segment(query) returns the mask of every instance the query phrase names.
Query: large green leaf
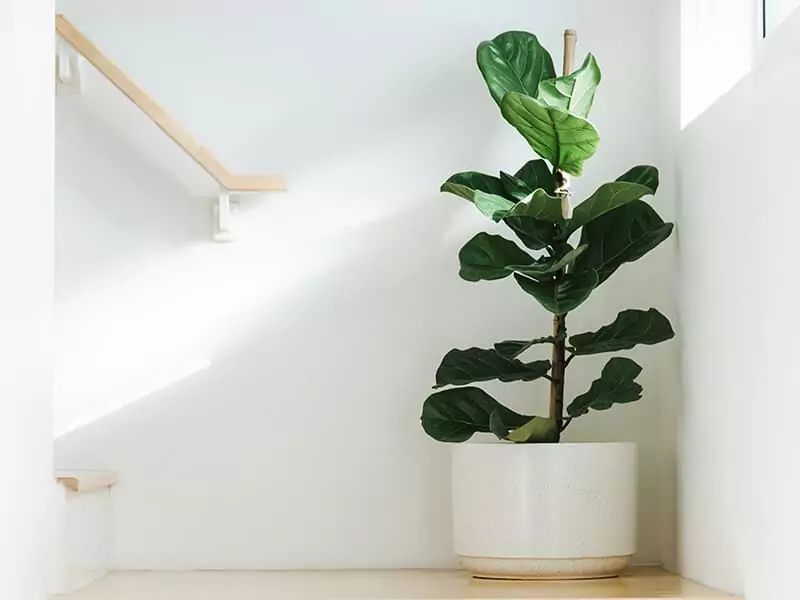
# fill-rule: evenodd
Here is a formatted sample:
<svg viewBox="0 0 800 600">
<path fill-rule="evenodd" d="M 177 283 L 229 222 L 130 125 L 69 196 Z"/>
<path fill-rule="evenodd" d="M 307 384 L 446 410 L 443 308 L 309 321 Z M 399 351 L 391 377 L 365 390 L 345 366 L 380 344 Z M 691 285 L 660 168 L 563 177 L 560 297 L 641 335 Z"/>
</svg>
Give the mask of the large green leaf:
<svg viewBox="0 0 800 600">
<path fill-rule="evenodd" d="M 570 75 L 543 81 L 539 85 L 539 99 L 549 105 L 586 118 L 588 115 L 593 103 L 595 92 L 601 80 L 601 72 L 593 55 L 589 54 L 581 67 Z"/>
<path fill-rule="evenodd" d="M 547 336 L 528 340 L 512 340 L 501 342 L 494 344 L 495 351 L 503 356 L 510 358 L 516 358 L 534 345 L 550 343 L 551 344 L 555 342 L 554 336 Z"/>
<path fill-rule="evenodd" d="M 645 165 L 641 165 L 632 168 L 616 180 L 644 185 L 649 188 L 653 195 L 657 192 L 659 185 L 659 173 L 656 167 Z"/>
<path fill-rule="evenodd" d="M 510 31 L 499 35 L 492 40 L 482 42 L 477 48 L 477 64 L 494 100 L 500 105 L 508 91 L 518 92 L 531 96 L 536 96 L 540 81 L 556 77 L 552 59 L 549 53 L 539 42 L 535 35 L 520 31 Z"/>
<path fill-rule="evenodd" d="M 567 408 L 567 413 L 572 417 L 576 417 L 586 414 L 590 409 L 597 410 L 607 410 L 615 403 L 630 403 L 641 398 L 642 387 L 634 381 L 642 369 L 638 364 L 627 358 L 616 357 L 609 360 L 602 372 L 601 377 L 592 383 L 589 391 L 575 398 Z"/>
<path fill-rule="evenodd" d="M 540 221 L 545 221 L 553 223 L 558 223 L 563 221 L 561 199 L 550 195 L 542 189 L 537 189 L 532 193 L 530 198 L 514 205 L 508 212 L 503 215 L 504 218 L 534 219 Z"/>
<path fill-rule="evenodd" d="M 465 350 L 455 349 L 449 351 L 444 357 L 436 373 L 436 388 L 451 385 L 463 385 L 479 382 L 497 380 L 504 382 L 527 381 L 532 381 L 540 378 L 547 374 L 551 366 L 549 360 L 542 360 L 525 363 L 515 358 L 510 358 L 501 354 L 494 349 L 470 348 Z"/>
<path fill-rule="evenodd" d="M 537 281 L 516 273 L 514 276 L 521 288 L 526 292 L 536 298 L 545 309 L 556 315 L 561 315 L 575 309 L 587 299 L 598 282 L 597 274 L 593 271 L 584 271 L 580 272 L 569 273 L 559 280 L 553 279 L 545 281 Z"/>
<path fill-rule="evenodd" d="M 656 309 L 652 308 L 646 311 L 638 310 L 627 310 L 619 313 L 614 322 L 601 328 L 595 332 L 589 332 L 571 336 L 569 342 L 575 354 L 586 355 L 630 349 L 640 344 L 651 345 L 660 343 L 674 337 L 674 332 L 668 319 Z"/>
<path fill-rule="evenodd" d="M 455 174 L 442 184 L 440 191 L 451 193 L 474 203 L 475 191 L 502 196 L 505 192 L 502 184 L 499 178 L 478 172 L 472 171 Z"/>
<path fill-rule="evenodd" d="M 515 202 L 511 201 L 504 197 L 493 194 L 485 193 L 481 191 L 476 191 L 474 195 L 474 203 L 480 212 L 496 222 L 502 220 L 505 215 L 515 206 Z"/>
<path fill-rule="evenodd" d="M 623 264 L 637 260 L 668 238 L 673 229 L 673 224 L 664 222 L 652 207 L 642 201 L 634 201 L 602 216 L 589 223 L 582 229 L 580 244 L 590 246 L 575 262 L 575 271 L 596 271 L 599 277 L 598 284 L 603 282 Z"/>
<path fill-rule="evenodd" d="M 493 412 L 497 412 L 497 418 L 510 429 L 520 427 L 529 421 L 530 417 L 519 414 L 503 406 L 480 388 L 471 387 L 442 390 L 430 395 L 423 404 L 421 419 L 424 430 L 434 439 L 444 442 L 464 442 L 479 432 L 491 433 L 490 419 Z"/>
<path fill-rule="evenodd" d="M 542 189 L 551 196 L 555 194 L 555 179 L 546 162 L 540 159 L 529 161 L 513 175 L 502 172 L 500 174 L 500 179 L 507 195 L 519 200 L 523 200 L 532 194 L 536 189 Z"/>
<path fill-rule="evenodd" d="M 518 443 L 554 443 L 559 441 L 560 433 L 555 419 L 534 416 L 524 425 L 509 433 L 505 439 Z"/>
<path fill-rule="evenodd" d="M 579 246 L 578 248 L 572 249 L 558 257 L 546 258 L 538 260 L 529 265 L 520 264 L 508 266 L 508 270 L 535 278 L 539 278 L 542 276 L 555 273 L 574 263 L 577 259 L 587 248 L 587 246 Z"/>
<path fill-rule="evenodd" d="M 652 193 L 650 188 L 642 184 L 620 181 L 602 184 L 595 193 L 575 207 L 572 217 L 564 231 L 564 239 L 568 238 L 573 232 L 595 219 L 628 203 L 632 202 Z"/>
<path fill-rule="evenodd" d="M 555 224 L 545 221 L 540 221 L 529 218 L 505 218 L 503 221 L 515 234 L 526 247 L 532 250 L 541 250 L 550 245 L 557 235 L 558 231 Z"/>
<path fill-rule="evenodd" d="M 459 276 L 468 281 L 494 280 L 504 278 L 510 275 L 513 271 L 508 268 L 509 265 L 534 265 L 534 259 L 514 243 L 500 236 L 483 232 L 474 236 L 459 252 L 460 268 Z"/>
<path fill-rule="evenodd" d="M 504 118 L 522 134 L 537 154 L 550 162 L 556 168 L 574 175 L 581 175 L 584 161 L 593 156 L 599 143 L 599 135 L 593 126 L 586 120 L 557 108 L 550 107 L 537 99 L 510 91 L 503 100 L 501 109 Z"/>
</svg>

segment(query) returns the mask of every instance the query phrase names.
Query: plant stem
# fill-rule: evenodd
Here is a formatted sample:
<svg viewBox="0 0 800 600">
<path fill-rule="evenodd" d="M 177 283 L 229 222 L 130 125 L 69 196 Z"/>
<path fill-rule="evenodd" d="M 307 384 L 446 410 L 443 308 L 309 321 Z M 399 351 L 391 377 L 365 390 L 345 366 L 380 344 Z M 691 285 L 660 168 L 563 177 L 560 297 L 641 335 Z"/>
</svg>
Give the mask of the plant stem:
<svg viewBox="0 0 800 600">
<path fill-rule="evenodd" d="M 559 432 L 559 437 L 562 430 L 563 420 L 564 389 L 566 362 L 565 358 L 566 352 L 566 314 L 562 315 L 555 315 L 553 319 L 553 336 L 555 340 L 553 344 L 552 355 L 551 385 L 550 398 L 550 418 L 555 420 L 555 423 Z"/>
</svg>

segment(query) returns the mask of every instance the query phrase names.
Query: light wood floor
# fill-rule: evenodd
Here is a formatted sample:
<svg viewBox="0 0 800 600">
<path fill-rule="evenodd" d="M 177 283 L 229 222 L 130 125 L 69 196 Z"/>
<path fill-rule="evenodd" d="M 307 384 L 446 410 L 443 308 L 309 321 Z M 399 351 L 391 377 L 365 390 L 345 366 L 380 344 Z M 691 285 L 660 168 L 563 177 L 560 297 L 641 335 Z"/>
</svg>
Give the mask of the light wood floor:
<svg viewBox="0 0 800 600">
<path fill-rule="evenodd" d="M 498 582 L 475 580 L 461 571 L 429 571 L 413 570 L 379 571 L 227 571 L 161 572 L 115 572 L 85 589 L 59 598 L 65 600 L 338 600 L 467 600 L 531 599 L 536 600 L 590 599 L 662 600 L 666 598 L 693 600 L 730 597 L 725 594 L 687 581 L 656 568 L 639 568 L 618 579 L 576 582 Z"/>
</svg>

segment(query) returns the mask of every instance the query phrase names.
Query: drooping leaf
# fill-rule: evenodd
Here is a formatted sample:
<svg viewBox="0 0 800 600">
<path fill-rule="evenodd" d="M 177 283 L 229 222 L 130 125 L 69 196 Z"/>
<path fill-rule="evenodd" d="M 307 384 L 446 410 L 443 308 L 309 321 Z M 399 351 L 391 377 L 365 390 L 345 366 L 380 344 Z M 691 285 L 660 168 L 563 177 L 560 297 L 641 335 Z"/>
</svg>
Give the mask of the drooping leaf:
<svg viewBox="0 0 800 600">
<path fill-rule="evenodd" d="M 471 282 L 501 279 L 510 275 L 513 271 L 508 268 L 509 265 L 529 265 L 535 263 L 534 259 L 514 243 L 500 236 L 482 232 L 473 237 L 459 252 L 460 268 L 459 274 L 464 279 Z"/>
<path fill-rule="evenodd" d="M 443 192 L 451 193 L 474 203 L 474 195 L 477 190 L 489 194 L 503 196 L 504 189 L 499 178 L 478 172 L 472 171 L 455 174 L 442 184 L 440 190 Z"/>
<path fill-rule="evenodd" d="M 554 419 L 534 416 L 525 424 L 509 433 L 505 439 L 518 443 L 554 443 L 559 441 L 559 432 L 558 427 Z"/>
<path fill-rule="evenodd" d="M 656 167 L 645 165 L 641 165 L 632 168 L 616 180 L 621 181 L 640 184 L 649 188 L 653 195 L 657 192 L 659 185 L 659 173 Z"/>
<path fill-rule="evenodd" d="M 571 336 L 568 341 L 577 355 L 586 355 L 630 349 L 640 344 L 651 345 L 660 343 L 674 337 L 674 332 L 668 319 L 656 309 L 652 308 L 646 311 L 638 310 L 628 310 L 620 312 L 614 322 L 599 329 L 595 332 L 589 332 Z"/>
<path fill-rule="evenodd" d="M 529 265 L 512 265 L 507 268 L 514 272 L 523 274 L 534 278 L 538 278 L 544 275 L 552 274 L 563 269 L 567 266 L 574 263 L 577 259 L 587 248 L 587 246 L 579 246 L 578 248 L 570 250 L 559 257 L 547 258 L 538 260 Z"/>
<path fill-rule="evenodd" d="M 520 31 L 509 31 L 499 35 L 492 40 L 482 42 L 477 48 L 477 64 L 494 100 L 500 105 L 508 91 L 518 92 L 531 96 L 536 96 L 540 81 L 555 77 L 555 71 L 552 59 L 549 53 L 539 42 L 535 35 Z"/>
<path fill-rule="evenodd" d="M 559 280 L 536 281 L 520 274 L 514 274 L 515 279 L 523 290 L 537 299 L 544 308 L 554 314 L 561 315 L 573 310 L 581 304 L 588 298 L 598 281 L 597 273 L 590 270 L 569 273 Z"/>
<path fill-rule="evenodd" d="M 538 220 L 530 218 L 508 217 L 502 220 L 515 234 L 526 247 L 532 250 L 540 250 L 545 248 L 550 245 L 557 235 L 558 231 L 555 224 L 551 222 Z"/>
<path fill-rule="evenodd" d="M 567 413 L 572 417 L 576 417 L 586 414 L 590 409 L 597 410 L 607 410 L 615 403 L 630 403 L 641 398 L 642 387 L 634 381 L 642 369 L 638 364 L 627 358 L 616 357 L 609 360 L 602 372 L 601 377 L 592 383 L 589 391 L 575 398 L 567 408 Z"/>
<path fill-rule="evenodd" d="M 513 198 L 517 201 L 521 201 L 531 194 L 533 190 L 529 190 L 527 183 L 521 179 L 513 175 L 500 171 L 500 180 L 507 195 Z"/>
<path fill-rule="evenodd" d="M 515 206 L 514 202 L 498 195 L 485 193 L 481 191 L 475 191 L 474 196 L 474 203 L 481 213 L 490 218 L 496 222 L 502 220 L 505 215 Z"/>
<path fill-rule="evenodd" d="M 493 410 L 490 415 L 489 422 L 489 429 L 499 440 L 505 440 L 512 427 L 505 424 L 502 419 L 498 410 Z"/>
<path fill-rule="evenodd" d="M 636 183 L 622 182 L 618 181 L 601 185 L 594 194 L 579 204 L 574 208 L 573 215 L 566 228 L 564 234 L 565 239 L 578 229 L 595 219 L 628 203 L 632 202 L 652 193 L 647 186 Z"/>
<path fill-rule="evenodd" d="M 501 110 L 504 118 L 522 134 L 537 154 L 552 163 L 554 168 L 562 170 L 573 175 L 581 175 L 584 161 L 593 156 L 599 143 L 599 136 L 593 125 L 584 119 L 557 108 L 550 107 L 534 98 L 510 91 L 503 100 Z"/>
<path fill-rule="evenodd" d="M 609 278 L 622 264 L 637 260 L 653 249 L 670 236 L 674 224 L 664 222 L 652 207 L 642 201 L 635 201 L 602 216 L 590 222 L 582 230 L 580 244 L 590 246 L 575 262 L 575 271 L 595 270 L 599 277 L 598 285 Z"/>
<path fill-rule="evenodd" d="M 551 344 L 555 342 L 554 336 L 546 336 L 529 340 L 512 340 L 501 342 L 494 344 L 494 348 L 497 353 L 508 358 L 516 358 L 534 345 L 550 343 Z"/>
<path fill-rule="evenodd" d="M 519 202 L 504 215 L 505 218 L 531 218 L 540 221 L 545 221 L 553 223 L 557 223 L 562 221 L 562 214 L 561 199 L 550 195 L 542 189 L 536 189 L 526 201 Z"/>
<path fill-rule="evenodd" d="M 479 382 L 497 380 L 504 382 L 527 381 L 533 381 L 546 375 L 550 368 L 550 361 L 542 360 L 525 363 L 515 358 L 510 358 L 499 353 L 493 349 L 471 348 L 465 350 L 455 349 L 449 351 L 444 357 L 436 373 L 436 388 L 451 385 L 463 385 Z"/>
<path fill-rule="evenodd" d="M 519 200 L 525 199 L 537 189 L 542 189 L 551 196 L 555 194 L 555 179 L 546 162 L 540 159 L 529 161 L 524 165 L 513 175 L 509 175 L 501 171 L 500 176 L 501 182 L 507 194 Z"/>
<path fill-rule="evenodd" d="M 490 433 L 490 417 L 493 412 L 497 412 L 501 421 L 510 428 L 520 427 L 529 421 L 530 417 L 519 414 L 503 406 L 480 388 L 472 387 L 446 389 L 435 393 L 427 398 L 423 405 L 421 420 L 424 430 L 434 439 L 444 442 L 465 442 L 476 433 L 481 432 Z"/>
<path fill-rule="evenodd" d="M 601 80 L 601 72 L 593 55 L 589 54 L 580 68 L 569 75 L 543 81 L 539 85 L 539 99 L 550 106 L 556 107 L 586 119 L 593 104 L 595 92 Z"/>
</svg>

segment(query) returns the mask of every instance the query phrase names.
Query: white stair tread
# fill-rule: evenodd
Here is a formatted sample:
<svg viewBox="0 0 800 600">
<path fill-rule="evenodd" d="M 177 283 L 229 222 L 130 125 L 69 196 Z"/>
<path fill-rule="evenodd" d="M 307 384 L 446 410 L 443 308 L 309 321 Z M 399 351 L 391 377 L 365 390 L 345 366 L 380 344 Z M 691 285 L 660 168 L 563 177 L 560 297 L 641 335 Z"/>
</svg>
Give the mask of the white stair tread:
<svg viewBox="0 0 800 600">
<path fill-rule="evenodd" d="M 119 481 L 116 473 L 112 471 L 86 470 L 57 470 L 55 473 L 56 481 L 72 492 L 85 492 L 103 488 L 108 488 L 114 485 Z"/>
<path fill-rule="evenodd" d="M 462 571 L 410 570 L 378 571 L 202 571 L 180 572 L 114 572 L 83 590 L 59 598 L 70 600 L 260 600 L 267 598 L 290 600 L 489 600 L 516 599 L 558 600 L 568 599 L 645 600 L 666 599 L 703 600 L 710 598 L 733 598 L 726 594 L 688 581 L 658 568 L 635 568 L 618 579 L 566 582 L 514 582 L 475 580 Z"/>
</svg>

